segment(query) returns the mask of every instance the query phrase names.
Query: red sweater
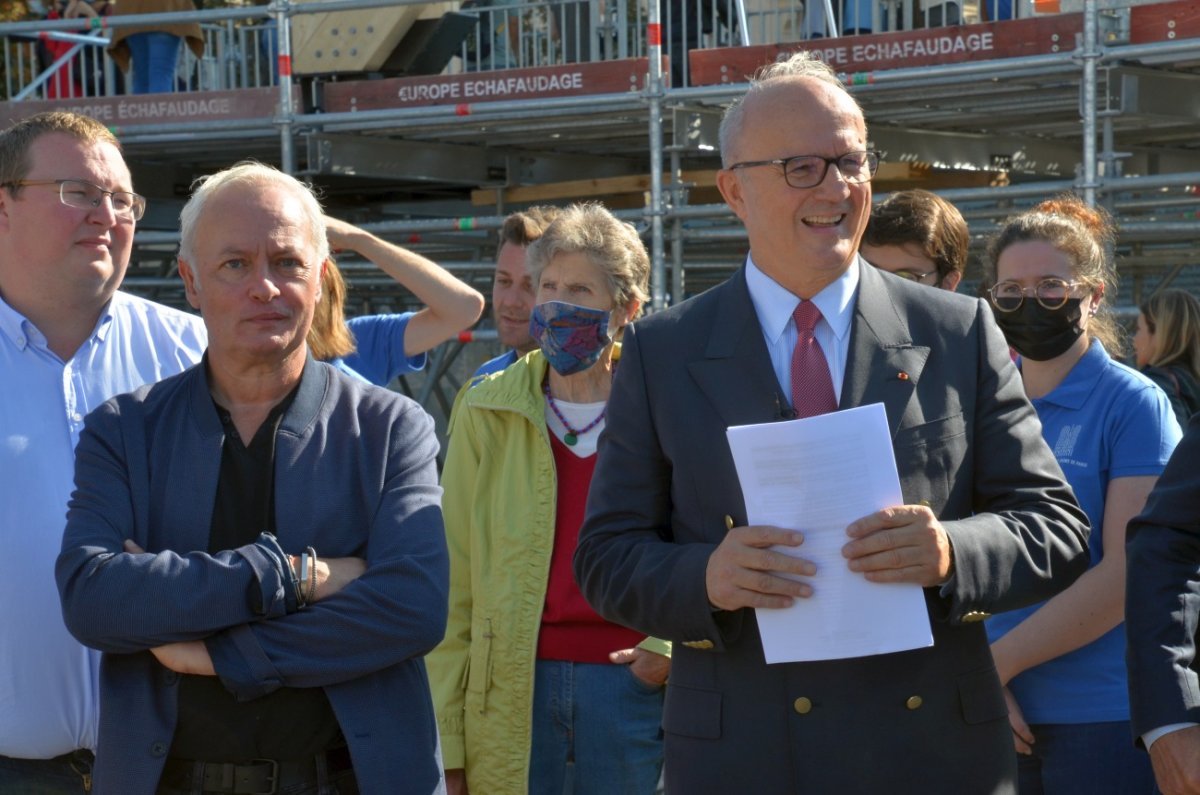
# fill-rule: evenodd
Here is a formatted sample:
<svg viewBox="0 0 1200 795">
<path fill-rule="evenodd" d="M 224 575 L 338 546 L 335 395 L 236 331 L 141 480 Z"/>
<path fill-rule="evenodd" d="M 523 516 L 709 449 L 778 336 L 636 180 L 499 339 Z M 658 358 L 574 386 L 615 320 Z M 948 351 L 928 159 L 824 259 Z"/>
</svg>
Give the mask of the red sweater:
<svg viewBox="0 0 1200 795">
<path fill-rule="evenodd" d="M 596 461 L 596 454 L 583 459 L 570 451 L 566 445 L 550 433 L 558 483 L 555 533 L 546 598 L 538 641 L 537 657 L 541 659 L 593 663 L 608 663 L 609 652 L 637 646 L 645 636 L 624 627 L 605 621 L 585 601 L 574 578 L 572 562 L 584 516 L 586 500 Z"/>
</svg>

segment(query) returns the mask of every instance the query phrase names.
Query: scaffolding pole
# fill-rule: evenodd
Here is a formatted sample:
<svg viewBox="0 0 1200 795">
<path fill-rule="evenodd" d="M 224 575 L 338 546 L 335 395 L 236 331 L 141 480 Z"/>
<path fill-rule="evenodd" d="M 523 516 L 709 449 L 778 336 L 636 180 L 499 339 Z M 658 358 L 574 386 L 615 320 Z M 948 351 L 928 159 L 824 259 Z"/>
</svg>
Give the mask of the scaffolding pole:
<svg viewBox="0 0 1200 795">
<path fill-rule="evenodd" d="M 281 168 L 285 173 L 292 174 L 296 173 L 296 167 L 293 134 L 295 115 L 292 69 L 292 56 L 289 13 L 291 9 L 290 0 L 272 0 L 270 7 L 274 14 L 277 28 L 277 80 L 280 92 L 280 107 L 277 122 L 279 126 L 281 162 Z"/>
<path fill-rule="evenodd" d="M 1082 172 L 1080 176 L 1079 192 L 1087 206 L 1096 206 L 1097 174 L 1097 67 L 1101 54 L 1098 39 L 1099 24 L 1096 0 L 1084 0 L 1083 31 L 1080 52 L 1083 71 L 1081 82 L 1081 112 L 1083 128 Z"/>
<path fill-rule="evenodd" d="M 648 210 L 651 233 L 651 310 L 656 311 L 666 308 L 665 267 L 663 229 L 663 217 L 665 213 L 662 181 L 663 159 L 663 130 L 662 111 L 664 91 L 662 80 L 662 27 L 660 23 L 660 0 L 649 0 L 647 31 L 647 47 L 649 66 L 646 94 L 649 111 L 650 196 Z"/>
<path fill-rule="evenodd" d="M 869 96 L 913 88 L 925 90 L 987 79 L 1002 81 L 1062 74 L 1079 78 L 1081 140 L 1079 168 L 1071 181 L 1048 181 L 1004 188 L 981 188 L 938 191 L 949 200 L 1004 201 L 1075 188 L 1087 203 L 1094 204 L 1137 189 L 1200 186 L 1200 174 L 1156 174 L 1143 177 L 1122 177 L 1110 109 L 1100 109 L 1103 67 L 1134 62 L 1149 66 L 1200 57 L 1200 37 L 1133 44 L 1105 44 L 1101 35 L 1102 14 L 1098 0 L 1083 0 L 1082 34 L 1075 48 L 1054 54 L 860 73 L 843 76 L 856 93 Z M 688 218 L 732 218 L 726 205 L 686 206 L 687 192 L 681 181 L 681 153 L 665 145 L 664 110 L 676 105 L 724 103 L 744 91 L 745 84 L 673 89 L 663 83 L 663 25 L 661 0 L 655 0 L 648 10 L 646 35 L 648 67 L 644 91 L 547 99 L 534 104 L 525 100 L 479 103 L 466 106 L 476 124 L 522 124 L 535 121 L 550 128 L 561 119 L 607 111 L 608 116 L 622 115 L 622 123 L 641 123 L 632 111 L 646 109 L 651 192 L 643 208 L 617 213 L 640 225 L 649 245 L 651 258 L 651 307 L 656 310 L 683 298 L 685 243 L 745 237 L 741 226 L 697 232 L 684 224 Z M 279 104 L 274 118 L 120 127 L 123 142 L 148 145 L 175 142 L 197 134 L 239 140 L 278 137 L 281 165 L 286 172 L 297 171 L 296 136 L 312 131 L 364 131 L 395 128 L 432 137 L 438 129 L 462 122 L 460 107 L 395 108 L 327 114 L 305 113 L 297 102 L 291 59 L 290 20 L 301 14 L 416 4 L 422 0 L 327 0 L 321 3 L 299 3 L 295 0 L 272 0 L 269 7 L 214 8 L 203 12 L 134 15 L 103 20 L 103 30 L 161 22 L 201 21 L 208 22 L 270 18 L 276 22 Z M 48 31 L 86 31 L 90 22 L 81 19 L 0 24 L 0 34 L 16 36 Z M 1122 231 L 1175 237 L 1193 234 L 1196 226 L 1184 219 L 1125 222 Z M 1185 202 L 1177 192 L 1139 201 L 1150 207 Z M 665 152 L 671 151 L 671 186 L 663 185 Z M 478 229 L 496 224 L 500 216 L 471 219 Z M 461 218 L 431 223 L 436 228 L 463 222 Z M 667 231 L 671 236 L 670 264 L 665 249 Z M 748 25 L 737 26 L 745 44 Z M 832 8 L 825 0 L 813 1 Z"/>
<path fill-rule="evenodd" d="M 672 212 L 671 235 L 671 288 L 670 297 L 672 302 L 682 300 L 685 288 L 683 272 L 683 230 L 681 218 Z M 685 187 L 682 183 L 681 153 L 678 146 L 672 146 L 671 151 L 671 202 L 668 211 L 681 206 L 684 202 Z"/>
</svg>

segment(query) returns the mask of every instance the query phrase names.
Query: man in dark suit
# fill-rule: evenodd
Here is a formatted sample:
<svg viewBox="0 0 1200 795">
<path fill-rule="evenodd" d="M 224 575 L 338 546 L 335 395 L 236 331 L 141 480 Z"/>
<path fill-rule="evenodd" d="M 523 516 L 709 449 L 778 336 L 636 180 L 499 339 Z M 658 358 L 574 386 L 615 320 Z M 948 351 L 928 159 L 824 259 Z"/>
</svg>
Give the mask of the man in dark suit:
<svg viewBox="0 0 1200 795">
<path fill-rule="evenodd" d="M 1200 667 L 1197 663 L 1197 627 L 1200 622 L 1200 466 L 1200 415 L 1195 416 L 1150 496 L 1143 513 L 1129 523 L 1127 541 L 1126 625 L 1131 717 L 1135 738 L 1148 748 L 1159 788 L 1167 795 L 1200 792 Z"/>
<path fill-rule="evenodd" d="M 1006 792 L 1015 790 L 1015 761 L 1004 699 L 979 618 L 1047 598 L 1073 581 L 1086 567 L 1087 524 L 1041 434 L 1003 340 L 984 302 L 913 284 L 865 265 L 856 254 L 870 206 L 870 178 L 876 170 L 861 111 L 829 68 L 802 53 L 763 72 L 722 123 L 721 193 L 747 228 L 751 250 L 745 267 L 724 285 L 628 328 L 574 568 L 585 595 L 604 617 L 677 642 L 663 720 L 668 791 L 689 793 Z M 905 503 L 851 523 L 844 551 L 849 569 L 874 582 L 923 585 L 935 642 L 931 648 L 847 660 L 766 665 L 753 608 L 778 608 L 820 592 L 822 574 L 809 562 L 771 548 L 803 545 L 797 529 L 745 525 L 746 511 L 725 434 L 727 427 L 873 403 L 886 406 Z M 811 331 L 796 331 L 810 303 L 821 311 Z"/>
</svg>

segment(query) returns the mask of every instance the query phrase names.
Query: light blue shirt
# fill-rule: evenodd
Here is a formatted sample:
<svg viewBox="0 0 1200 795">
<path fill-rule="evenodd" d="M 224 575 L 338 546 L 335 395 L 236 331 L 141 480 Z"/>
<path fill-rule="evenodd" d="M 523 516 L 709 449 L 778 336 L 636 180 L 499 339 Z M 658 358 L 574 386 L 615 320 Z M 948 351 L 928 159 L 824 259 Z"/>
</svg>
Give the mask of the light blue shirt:
<svg viewBox="0 0 1200 795">
<path fill-rule="evenodd" d="M 117 292 L 91 335 L 67 363 L 49 349 L 45 336 L 30 322 L 0 298 L 0 507 L 0 610 L 0 755 L 22 758 L 50 758 L 81 748 L 96 748 L 99 653 L 84 648 L 69 635 L 63 622 L 54 571 L 65 525 L 66 506 L 74 484 L 74 450 L 86 414 L 112 396 L 180 372 L 198 361 L 207 343 L 206 331 L 199 317 Z"/>
<path fill-rule="evenodd" d="M 791 399 L 791 359 L 798 335 L 792 315 L 800 303 L 800 299 L 761 271 L 748 256 L 746 278 L 750 297 L 760 322 L 772 365 L 784 395 Z M 858 258 L 839 278 L 811 299 L 821 311 L 822 318 L 814 327 L 814 336 L 821 347 L 828 364 L 836 399 L 840 399 L 849 348 L 850 328 L 859 280 Z"/>
</svg>

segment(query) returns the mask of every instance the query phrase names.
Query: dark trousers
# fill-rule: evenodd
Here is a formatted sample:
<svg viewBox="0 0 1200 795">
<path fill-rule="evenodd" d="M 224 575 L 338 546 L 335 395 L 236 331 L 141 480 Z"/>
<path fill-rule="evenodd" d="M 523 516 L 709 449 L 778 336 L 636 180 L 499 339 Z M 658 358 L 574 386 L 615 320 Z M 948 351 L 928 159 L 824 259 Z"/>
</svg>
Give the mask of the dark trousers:
<svg viewBox="0 0 1200 795">
<path fill-rule="evenodd" d="M 94 758 L 90 751 L 79 750 L 50 759 L 20 759 L 0 756 L 0 793 L 19 793 L 23 795 L 79 795 L 90 792 L 92 767 Z"/>
</svg>

